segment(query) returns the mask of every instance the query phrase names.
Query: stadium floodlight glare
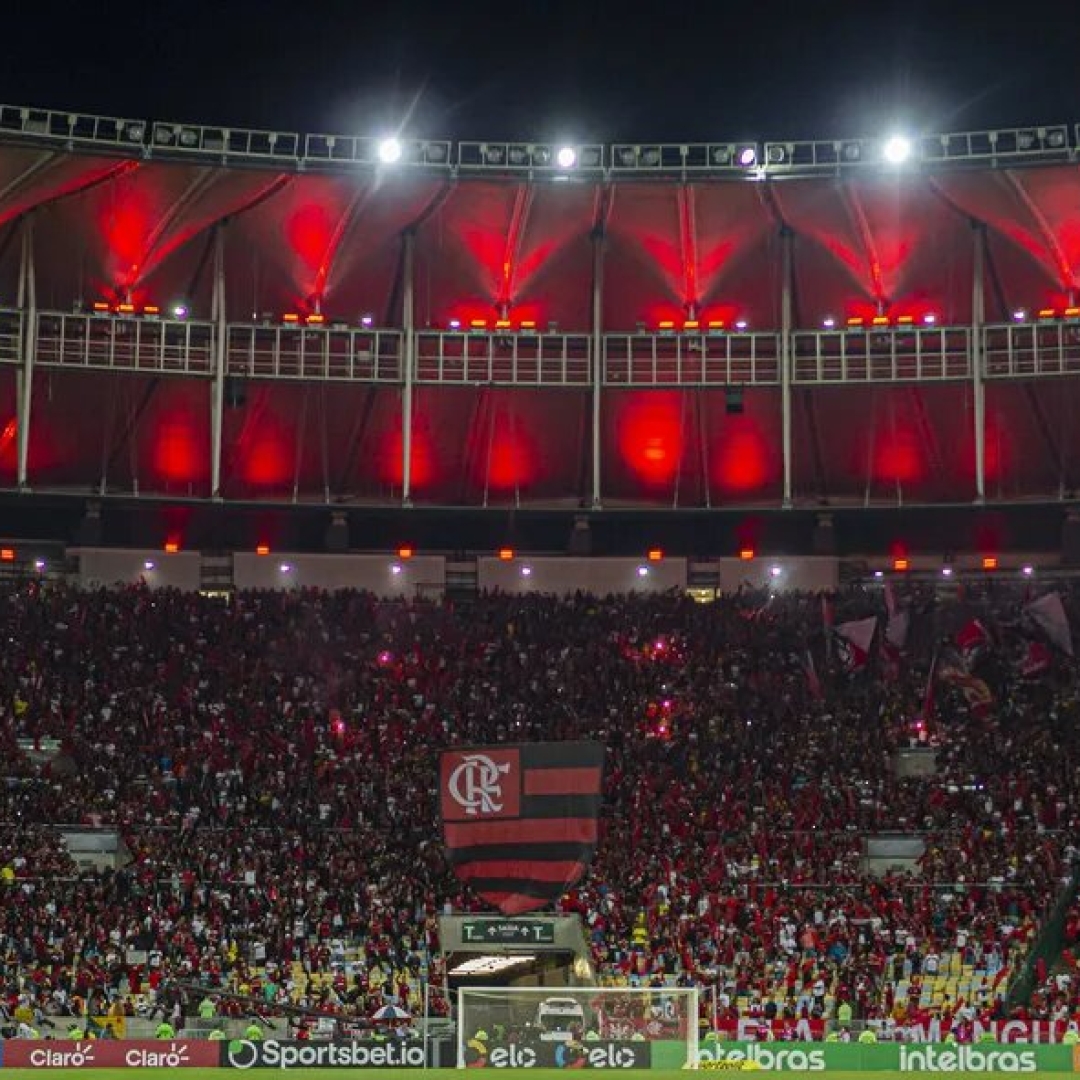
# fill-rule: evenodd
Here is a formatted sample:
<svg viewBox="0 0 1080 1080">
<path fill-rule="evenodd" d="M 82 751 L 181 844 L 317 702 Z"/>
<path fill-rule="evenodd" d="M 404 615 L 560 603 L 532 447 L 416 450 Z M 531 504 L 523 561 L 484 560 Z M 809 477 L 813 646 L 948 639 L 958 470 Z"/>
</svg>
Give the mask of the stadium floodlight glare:
<svg viewBox="0 0 1080 1080">
<path fill-rule="evenodd" d="M 757 159 L 757 152 L 756 147 L 749 145 L 739 148 L 737 159 L 739 165 L 745 168 L 750 168 L 756 165 Z"/>
<path fill-rule="evenodd" d="M 823 321 L 822 326 L 826 329 L 831 329 L 835 328 L 836 324 L 835 318 L 831 316 L 827 316 Z"/>
<path fill-rule="evenodd" d="M 649 573 L 649 568 L 644 565 L 639 565 L 637 568 L 637 575 L 642 578 L 648 577 Z"/>
<path fill-rule="evenodd" d="M 907 161 L 912 152 L 912 143 L 907 137 L 900 135 L 894 135 L 885 140 L 882 151 L 884 159 L 890 164 L 899 165 Z"/>
<path fill-rule="evenodd" d="M 1021 322 L 1025 320 L 1027 316 L 1026 309 L 1019 308 L 1014 310 L 1012 314 L 1013 320 L 1017 322 Z"/>
<path fill-rule="evenodd" d="M 177 302 L 172 307 L 171 312 L 175 319 L 183 319 L 187 317 L 189 313 L 189 308 L 187 304 L 183 302 Z"/>
<path fill-rule="evenodd" d="M 1034 572 L 1034 567 L 1030 565 L 1025 565 L 1022 569 L 1022 573 L 1026 576 L 1032 576 Z"/>
<path fill-rule="evenodd" d="M 148 571 L 152 571 L 155 567 L 155 563 L 151 560 L 144 560 L 144 570 Z"/>
<path fill-rule="evenodd" d="M 383 164 L 394 164 L 401 160 L 403 149 L 401 142 L 396 137 L 388 137 L 381 140 L 378 145 L 377 151 L 379 159 Z"/>
<path fill-rule="evenodd" d="M 774 579 L 780 577 L 782 573 L 782 568 L 778 565 L 774 565 L 770 567 L 770 574 Z"/>
<path fill-rule="evenodd" d="M 532 569 L 529 565 L 525 565 L 521 567 L 521 576 L 528 577 L 532 575 Z"/>
<path fill-rule="evenodd" d="M 559 167 L 565 169 L 573 168 L 577 162 L 577 151 L 572 146 L 563 146 L 557 151 L 556 160 Z"/>
</svg>

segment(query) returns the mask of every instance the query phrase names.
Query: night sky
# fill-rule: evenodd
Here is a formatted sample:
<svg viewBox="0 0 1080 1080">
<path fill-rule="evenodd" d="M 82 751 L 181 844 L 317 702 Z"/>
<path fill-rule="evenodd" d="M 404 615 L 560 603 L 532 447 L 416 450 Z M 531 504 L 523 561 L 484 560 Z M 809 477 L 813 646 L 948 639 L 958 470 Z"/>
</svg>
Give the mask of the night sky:
<svg viewBox="0 0 1080 1080">
<path fill-rule="evenodd" d="M 195 0 L 124 5 L 41 1 L 23 7 L 28 17 L 21 33 L 8 21 L 0 43 L 0 101 L 116 115 L 292 130 L 368 134 L 400 128 L 417 135 L 455 139 L 542 138 L 594 141 L 830 137 L 873 133 L 886 125 L 936 132 L 1080 120 L 1080 3 L 951 0 L 863 3 L 827 0 L 602 3 L 598 0 L 390 2 Z"/>
</svg>

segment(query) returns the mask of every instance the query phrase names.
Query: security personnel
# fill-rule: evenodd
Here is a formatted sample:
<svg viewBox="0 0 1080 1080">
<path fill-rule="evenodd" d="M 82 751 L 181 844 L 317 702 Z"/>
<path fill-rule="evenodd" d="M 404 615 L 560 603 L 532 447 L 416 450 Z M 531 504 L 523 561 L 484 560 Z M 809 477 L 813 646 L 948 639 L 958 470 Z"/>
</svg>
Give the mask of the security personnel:
<svg viewBox="0 0 1080 1080">
<path fill-rule="evenodd" d="M 72 1024 L 69 1028 L 66 1034 L 66 1038 L 76 1041 L 82 1041 L 85 1037 L 85 1033 L 82 1027 L 77 1024 Z"/>
<path fill-rule="evenodd" d="M 868 1027 L 859 1034 L 857 1042 L 861 1044 L 876 1044 L 878 1041 L 877 1033 Z"/>
<path fill-rule="evenodd" d="M 176 1035 L 175 1029 L 167 1020 L 163 1020 L 158 1026 L 155 1033 L 156 1038 L 162 1040 L 170 1040 L 175 1039 Z"/>
<path fill-rule="evenodd" d="M 208 1038 L 211 1041 L 222 1041 L 226 1038 L 226 1034 L 221 1028 L 216 1028 L 209 1033 Z"/>
<path fill-rule="evenodd" d="M 246 1027 L 244 1033 L 244 1038 L 251 1041 L 262 1041 L 264 1038 L 263 1030 L 259 1024 L 254 1021 Z"/>
</svg>

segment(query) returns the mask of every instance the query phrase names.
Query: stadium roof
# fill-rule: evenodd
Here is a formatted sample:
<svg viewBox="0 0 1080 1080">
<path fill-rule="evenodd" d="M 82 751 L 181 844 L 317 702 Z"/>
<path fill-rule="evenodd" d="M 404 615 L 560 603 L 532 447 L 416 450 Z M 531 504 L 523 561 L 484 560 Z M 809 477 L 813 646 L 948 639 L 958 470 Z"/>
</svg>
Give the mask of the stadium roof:
<svg viewBox="0 0 1080 1080">
<path fill-rule="evenodd" d="M 778 506 L 783 498 L 783 357 L 790 354 L 791 496 L 795 505 L 969 502 L 974 497 L 976 369 L 987 378 L 984 473 L 987 500 L 1056 499 L 1073 491 L 1080 463 L 1076 437 L 1079 371 L 1080 178 L 1068 129 L 1035 129 L 1031 146 L 1008 132 L 1010 152 L 994 156 L 967 135 L 964 153 L 934 155 L 922 142 L 911 168 L 886 169 L 812 159 L 814 144 L 783 144 L 787 158 L 757 146 L 765 171 L 671 166 L 619 168 L 619 147 L 598 147 L 598 167 L 560 173 L 503 160 L 462 167 L 472 144 L 446 145 L 446 161 L 394 168 L 336 160 L 316 169 L 298 148 L 280 161 L 245 132 L 236 152 L 206 143 L 206 128 L 185 148 L 179 124 L 166 145 L 153 124 L 120 120 L 110 137 L 60 138 L 50 113 L 37 131 L 22 116 L 0 146 L 0 296 L 12 317 L 0 340 L 0 482 L 18 481 L 18 310 L 29 303 L 24 272 L 30 251 L 38 322 L 26 465 L 32 489 L 208 497 L 212 488 L 215 264 L 219 267 L 229 330 L 218 491 L 226 498 L 394 504 L 402 496 L 403 303 L 411 279 L 418 353 L 411 463 L 412 499 L 440 505 L 514 503 L 575 507 L 592 496 L 593 352 L 602 349 L 601 484 L 604 505 Z M 320 335 L 303 359 L 282 337 L 285 314 L 326 320 L 289 341 Z M 595 238 L 603 235 L 600 326 L 593 326 Z M 114 309 L 96 326 L 89 312 L 95 302 Z M 140 313 L 148 304 L 163 309 L 152 327 Z M 166 316 L 180 302 L 189 310 L 183 322 Z M 344 342 L 349 356 L 335 367 L 335 342 Z M 974 289 L 976 258 L 983 262 L 982 290 Z"/>
</svg>

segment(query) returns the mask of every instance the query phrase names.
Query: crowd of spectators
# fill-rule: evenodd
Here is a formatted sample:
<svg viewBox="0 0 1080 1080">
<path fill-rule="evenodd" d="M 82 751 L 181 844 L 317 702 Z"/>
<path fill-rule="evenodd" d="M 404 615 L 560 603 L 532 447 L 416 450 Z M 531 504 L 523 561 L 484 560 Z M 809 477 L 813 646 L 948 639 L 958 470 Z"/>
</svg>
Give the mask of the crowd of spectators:
<svg viewBox="0 0 1080 1080">
<path fill-rule="evenodd" d="M 694 982 L 714 991 L 719 1013 L 817 1017 L 846 1002 L 860 1018 L 904 1013 L 897 986 L 918 985 L 930 959 L 954 954 L 981 973 L 978 1007 L 995 1009 L 1075 859 L 1070 840 L 1080 817 L 1080 682 L 1065 656 L 1032 681 L 1013 666 L 1021 596 L 1004 586 L 948 600 L 914 587 L 905 597 L 912 625 L 899 662 L 844 672 L 815 595 L 741 595 L 702 606 L 682 597 L 483 597 L 467 604 L 381 601 L 367 594 L 263 592 L 218 598 L 138 587 L 82 592 L 56 585 L 10 586 L 0 597 L 0 967 L 10 1013 L 23 997 L 61 1013 L 94 992 L 150 1005 L 177 981 L 261 1001 L 269 1011 L 291 999 L 318 1008 L 368 1012 L 390 1000 L 416 1011 L 423 978 L 439 980 L 437 914 L 480 907 L 449 871 L 440 847 L 435 756 L 445 745 L 575 738 L 597 739 L 608 748 L 602 834 L 594 867 L 561 903 L 583 917 L 601 976 L 622 983 Z M 934 650 L 974 611 L 994 629 L 981 662 L 995 705 L 977 711 L 945 686 L 926 694 Z M 61 824 L 116 827 L 132 859 L 117 871 L 79 872 L 58 837 Z M 866 835 L 919 833 L 927 846 L 912 875 L 869 872 Z M 830 599 L 831 621 L 884 613 L 881 592 L 853 590 Z M 894 756 L 911 745 L 936 751 L 933 774 L 904 776 Z"/>
</svg>

